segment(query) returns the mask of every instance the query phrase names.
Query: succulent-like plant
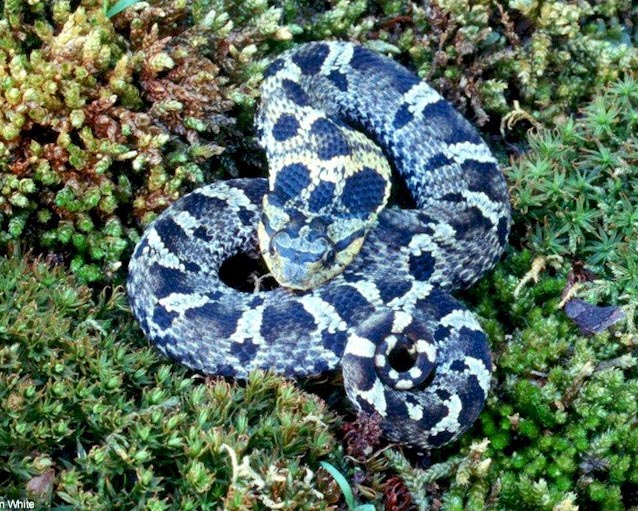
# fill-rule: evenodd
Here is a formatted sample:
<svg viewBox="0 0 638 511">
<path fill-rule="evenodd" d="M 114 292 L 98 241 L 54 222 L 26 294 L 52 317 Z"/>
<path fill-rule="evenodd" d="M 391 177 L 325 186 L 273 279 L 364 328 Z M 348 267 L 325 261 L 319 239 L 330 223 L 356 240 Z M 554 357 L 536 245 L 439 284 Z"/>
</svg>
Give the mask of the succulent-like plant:
<svg viewBox="0 0 638 511">
<path fill-rule="evenodd" d="M 553 130 L 542 130 L 529 136 L 530 150 L 505 170 L 510 181 L 517 226 L 514 242 L 531 248 L 539 254 L 565 256 L 566 262 L 581 259 L 593 273 L 588 280 L 596 280 L 588 292 L 592 300 L 604 298 L 627 305 L 631 322 L 637 304 L 638 286 L 638 201 L 634 192 L 638 185 L 638 83 L 633 75 L 627 74 L 624 78 L 613 83 L 582 108 L 581 113 Z"/>
<path fill-rule="evenodd" d="M 230 116 L 230 109 L 250 108 L 257 93 L 255 87 L 266 64 L 257 45 L 264 40 L 275 42 L 291 36 L 276 20 L 278 11 L 259 1 L 248 10 L 207 2 L 158 2 L 141 10 L 126 9 L 111 20 L 89 0 L 72 12 L 68 1 L 55 1 L 49 11 L 42 2 L 12 1 L 4 5 L 5 18 L 0 21 L 0 166 L 0 246 L 19 241 L 38 251 L 58 254 L 83 281 L 111 280 L 121 269 L 140 231 L 157 213 L 194 185 L 235 169 L 232 163 L 232 145 L 244 144 L 244 135 L 235 131 L 236 118 Z"/>
</svg>

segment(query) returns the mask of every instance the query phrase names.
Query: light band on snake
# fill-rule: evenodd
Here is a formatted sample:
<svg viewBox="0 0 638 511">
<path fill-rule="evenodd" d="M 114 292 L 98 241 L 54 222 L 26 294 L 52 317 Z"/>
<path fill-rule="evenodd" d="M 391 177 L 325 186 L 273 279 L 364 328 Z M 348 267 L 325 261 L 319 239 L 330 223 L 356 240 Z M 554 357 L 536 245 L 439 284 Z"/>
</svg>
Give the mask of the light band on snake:
<svg viewBox="0 0 638 511">
<path fill-rule="evenodd" d="M 505 248 L 510 225 L 510 209 L 505 181 L 490 150 L 473 127 L 434 90 L 396 62 L 360 46 L 343 42 L 318 42 L 301 45 L 275 59 L 265 74 L 257 120 L 259 139 L 267 154 L 270 179 L 238 179 L 213 183 L 189 193 L 165 210 L 146 230 L 134 252 L 129 267 L 128 292 L 132 309 L 144 333 L 162 353 L 199 372 L 243 379 L 254 369 L 271 369 L 285 377 L 302 378 L 341 368 L 348 397 L 359 411 L 379 414 L 387 438 L 421 448 L 439 447 L 455 439 L 472 425 L 483 407 L 490 384 L 491 360 L 487 339 L 473 314 L 449 293 L 468 287 L 493 267 Z M 229 286 L 219 276 L 221 265 L 239 252 L 263 260 L 282 287 L 250 294 Z M 413 210 L 387 206 L 392 172 L 404 181 L 415 205 Z M 407 354 L 409 362 L 395 363 L 397 353 Z"/>
</svg>

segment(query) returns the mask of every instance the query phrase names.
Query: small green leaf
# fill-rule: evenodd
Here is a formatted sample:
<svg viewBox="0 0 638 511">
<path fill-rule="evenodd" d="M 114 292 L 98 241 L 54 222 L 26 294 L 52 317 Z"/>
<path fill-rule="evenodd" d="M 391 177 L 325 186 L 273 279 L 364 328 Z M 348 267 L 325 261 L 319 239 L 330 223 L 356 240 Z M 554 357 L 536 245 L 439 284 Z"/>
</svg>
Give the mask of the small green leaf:
<svg viewBox="0 0 638 511">
<path fill-rule="evenodd" d="M 335 480 L 339 486 L 344 496 L 347 505 L 350 510 L 356 511 L 355 504 L 354 496 L 351 488 L 349 484 L 343 475 L 338 470 L 338 469 L 331 464 L 327 462 L 320 462 L 321 467 L 325 469 Z"/>
<path fill-rule="evenodd" d="M 110 18 L 118 14 L 127 8 L 139 2 L 139 0 L 119 0 L 112 6 L 106 11 L 106 16 Z"/>
</svg>

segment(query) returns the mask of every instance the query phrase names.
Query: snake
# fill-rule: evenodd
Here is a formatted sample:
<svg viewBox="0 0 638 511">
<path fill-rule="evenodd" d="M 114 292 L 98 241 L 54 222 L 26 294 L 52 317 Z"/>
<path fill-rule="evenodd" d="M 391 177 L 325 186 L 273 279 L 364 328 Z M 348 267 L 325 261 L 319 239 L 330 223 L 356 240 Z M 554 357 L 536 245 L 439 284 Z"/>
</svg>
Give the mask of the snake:
<svg viewBox="0 0 638 511">
<path fill-rule="evenodd" d="M 256 136 L 267 157 L 269 178 L 240 178 L 217 181 L 195 189 L 174 202 L 147 226 L 134 250 L 128 268 L 127 290 L 133 314 L 147 337 L 161 353 L 197 372 L 244 381 L 253 370 L 270 370 L 291 379 L 310 378 L 340 369 L 346 396 L 358 413 L 377 417 L 387 440 L 426 450 L 453 442 L 475 422 L 487 399 L 493 366 L 488 339 L 476 316 L 452 294 L 469 287 L 494 267 L 506 248 L 511 221 L 508 190 L 498 162 L 475 128 L 429 85 L 393 59 L 358 44 L 338 40 L 302 43 L 276 57 L 265 69 L 256 119 Z M 241 256 L 244 261 L 262 261 L 279 284 L 271 289 L 245 289 L 231 282 L 223 273 L 228 261 Z M 403 201 L 392 198 L 403 191 L 409 196 Z"/>
</svg>

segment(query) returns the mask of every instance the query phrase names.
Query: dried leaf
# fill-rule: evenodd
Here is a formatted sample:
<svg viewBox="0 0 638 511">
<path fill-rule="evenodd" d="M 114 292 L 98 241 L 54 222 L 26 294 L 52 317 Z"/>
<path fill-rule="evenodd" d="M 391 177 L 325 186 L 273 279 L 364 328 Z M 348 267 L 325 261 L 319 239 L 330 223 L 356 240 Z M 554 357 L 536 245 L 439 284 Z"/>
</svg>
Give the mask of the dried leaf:
<svg viewBox="0 0 638 511">
<path fill-rule="evenodd" d="M 625 318 L 625 313 L 618 306 L 604 306 L 604 307 L 593 305 L 579 299 L 572 299 L 567 302 L 565 306 L 565 311 L 568 317 L 574 321 L 583 334 L 590 335 L 601 333 L 617 322 Z"/>
</svg>

